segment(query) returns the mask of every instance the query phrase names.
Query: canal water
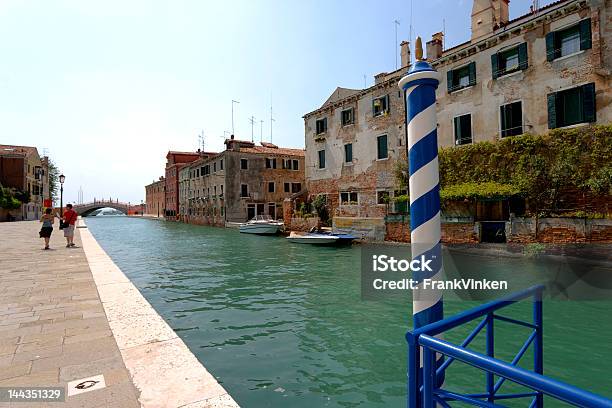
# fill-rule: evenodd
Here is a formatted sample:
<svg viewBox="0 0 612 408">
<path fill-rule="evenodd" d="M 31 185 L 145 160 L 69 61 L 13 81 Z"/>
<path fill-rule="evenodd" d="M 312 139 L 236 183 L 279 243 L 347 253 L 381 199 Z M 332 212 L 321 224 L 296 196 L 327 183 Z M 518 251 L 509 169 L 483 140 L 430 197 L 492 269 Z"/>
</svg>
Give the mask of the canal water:
<svg viewBox="0 0 612 408">
<path fill-rule="evenodd" d="M 411 300 L 396 298 L 365 302 L 360 295 L 360 246 L 333 248 L 292 244 L 280 237 L 265 237 L 241 234 L 237 230 L 196 226 L 152 220 L 121 217 L 87 218 L 87 224 L 99 243 L 206 367 L 223 385 L 242 407 L 405 407 L 406 352 L 405 331 L 411 324 Z M 612 379 L 609 362 L 612 357 L 612 301 L 551 301 L 544 304 L 545 373 L 560 380 L 612 398 Z M 455 362 L 448 371 L 446 383 L 450 390 L 484 392 L 484 373 Z M 528 329 L 500 324 L 496 328 L 496 357 L 510 361 L 527 337 Z M 503 275 L 505 264 L 509 275 L 515 269 L 528 268 L 537 271 L 541 264 L 527 258 L 501 262 L 495 257 L 472 256 L 473 268 L 494 268 Z M 511 306 L 506 316 L 530 319 L 531 309 L 527 302 Z M 475 306 L 476 302 L 452 301 L 445 304 L 447 316 Z M 447 340 L 459 343 L 473 325 L 448 333 Z M 484 339 L 479 337 L 471 348 L 484 352 Z M 533 361 L 529 352 L 520 365 L 529 368 Z M 521 388 L 508 383 L 502 390 L 513 391 Z M 547 400 L 547 406 L 558 406 L 555 401 Z"/>
</svg>

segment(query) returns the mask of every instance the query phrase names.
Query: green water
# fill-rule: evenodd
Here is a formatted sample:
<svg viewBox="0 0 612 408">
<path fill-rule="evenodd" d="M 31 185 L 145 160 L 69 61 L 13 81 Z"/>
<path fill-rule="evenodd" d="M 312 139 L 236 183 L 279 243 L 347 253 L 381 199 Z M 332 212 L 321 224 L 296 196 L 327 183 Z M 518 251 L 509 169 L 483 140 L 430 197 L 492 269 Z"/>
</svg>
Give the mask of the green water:
<svg viewBox="0 0 612 408">
<path fill-rule="evenodd" d="M 242 407 L 405 407 L 406 351 L 404 335 L 411 322 L 411 299 L 394 298 L 383 301 L 363 301 L 360 297 L 360 247 L 331 248 L 292 244 L 279 237 L 264 237 L 241 234 L 236 230 L 195 226 L 151 220 L 122 217 L 87 218 L 87 224 L 100 244 L 213 375 L 217 378 Z M 545 373 L 561 380 L 612 398 L 612 377 L 608 362 L 612 356 L 612 302 L 569 302 L 551 301 L 544 304 Z M 484 373 L 457 363 L 452 365 L 445 378 L 449 390 L 483 392 Z M 509 361 L 527 336 L 528 330 L 500 324 L 496 327 L 496 356 Z M 505 263 L 496 258 L 476 257 L 472 261 L 474 268 L 495 269 L 497 274 L 510 273 L 517 268 L 541 268 L 533 260 L 521 259 Z M 446 316 L 476 306 L 474 302 L 454 301 L 445 303 Z M 530 304 L 520 303 L 512 306 L 506 315 L 530 319 Z M 458 342 L 468 333 L 469 326 L 447 334 L 446 340 Z M 484 342 L 479 338 L 474 344 L 473 350 L 484 351 Z M 529 353 L 521 365 L 527 368 L 533 362 Z M 547 406 L 558 406 L 556 402 L 548 399 Z M 505 390 L 520 389 L 511 385 Z"/>
</svg>

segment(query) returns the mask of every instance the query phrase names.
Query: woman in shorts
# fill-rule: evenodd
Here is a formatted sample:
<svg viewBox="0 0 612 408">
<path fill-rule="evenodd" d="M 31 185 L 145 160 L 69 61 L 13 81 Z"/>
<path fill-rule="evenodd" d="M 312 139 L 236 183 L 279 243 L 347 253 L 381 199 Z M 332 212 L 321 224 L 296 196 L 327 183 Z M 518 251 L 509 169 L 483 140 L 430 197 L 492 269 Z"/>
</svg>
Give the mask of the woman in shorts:
<svg viewBox="0 0 612 408">
<path fill-rule="evenodd" d="M 55 218 L 52 214 L 52 208 L 47 208 L 44 213 L 40 220 L 42 223 L 42 227 L 39 233 L 40 238 L 44 238 L 45 244 L 44 250 L 49 250 L 49 243 L 51 235 L 53 230 L 54 218 Z"/>
</svg>

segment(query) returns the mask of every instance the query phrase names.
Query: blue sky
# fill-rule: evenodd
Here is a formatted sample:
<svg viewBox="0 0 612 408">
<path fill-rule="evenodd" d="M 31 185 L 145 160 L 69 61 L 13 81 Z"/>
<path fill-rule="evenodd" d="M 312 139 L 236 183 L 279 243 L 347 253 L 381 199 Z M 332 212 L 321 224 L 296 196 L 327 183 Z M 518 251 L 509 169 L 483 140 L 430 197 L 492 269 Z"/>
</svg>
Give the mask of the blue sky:
<svg viewBox="0 0 612 408">
<path fill-rule="evenodd" d="M 251 139 L 250 115 L 256 117 L 255 138 L 258 142 L 262 119 L 264 140 L 270 141 L 270 100 L 274 108 L 273 143 L 289 147 L 304 147 L 303 114 L 319 107 L 336 87 L 361 88 L 372 83 L 374 74 L 395 69 L 395 36 L 393 20 L 399 19 L 398 40 L 409 39 L 410 0 L 368 1 L 331 0 L 191 1 L 95 1 L 0 0 L 0 143 L 32 145 L 46 150 L 66 175 L 65 200 L 75 202 L 80 185 L 86 201 L 105 196 L 138 203 L 144 196 L 144 186 L 162 174 L 167 150 L 196 150 L 200 131 L 206 135 L 206 150 L 221 151 L 224 132 L 231 130 L 231 99 L 239 100 L 235 113 L 236 137 Z M 446 25 L 446 48 L 469 40 L 471 0 L 413 1 L 412 31 L 426 39 Z M 511 18 L 528 12 L 530 0 L 511 0 Z"/>
</svg>

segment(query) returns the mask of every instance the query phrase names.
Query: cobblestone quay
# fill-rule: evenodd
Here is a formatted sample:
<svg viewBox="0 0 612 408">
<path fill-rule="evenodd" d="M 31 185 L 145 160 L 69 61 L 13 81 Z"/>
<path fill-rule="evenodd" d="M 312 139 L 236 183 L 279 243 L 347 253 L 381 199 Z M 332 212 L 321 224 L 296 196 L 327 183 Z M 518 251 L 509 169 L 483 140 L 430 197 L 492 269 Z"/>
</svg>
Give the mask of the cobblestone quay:
<svg viewBox="0 0 612 408">
<path fill-rule="evenodd" d="M 60 386 L 65 388 L 70 381 L 102 374 L 107 387 L 67 397 L 65 403 L 0 403 L 0 407 L 10 407 L 25 408 L 30 406 L 71 407 L 138 407 L 138 393 L 131 380 L 111 331 L 77 231 L 75 239 L 78 248 L 68 249 L 56 222 L 51 240 L 51 250 L 43 251 L 44 241 L 38 238 L 39 222 L 16 222 L 12 223 L 0 223 L 0 387 L 19 386 Z"/>
</svg>

